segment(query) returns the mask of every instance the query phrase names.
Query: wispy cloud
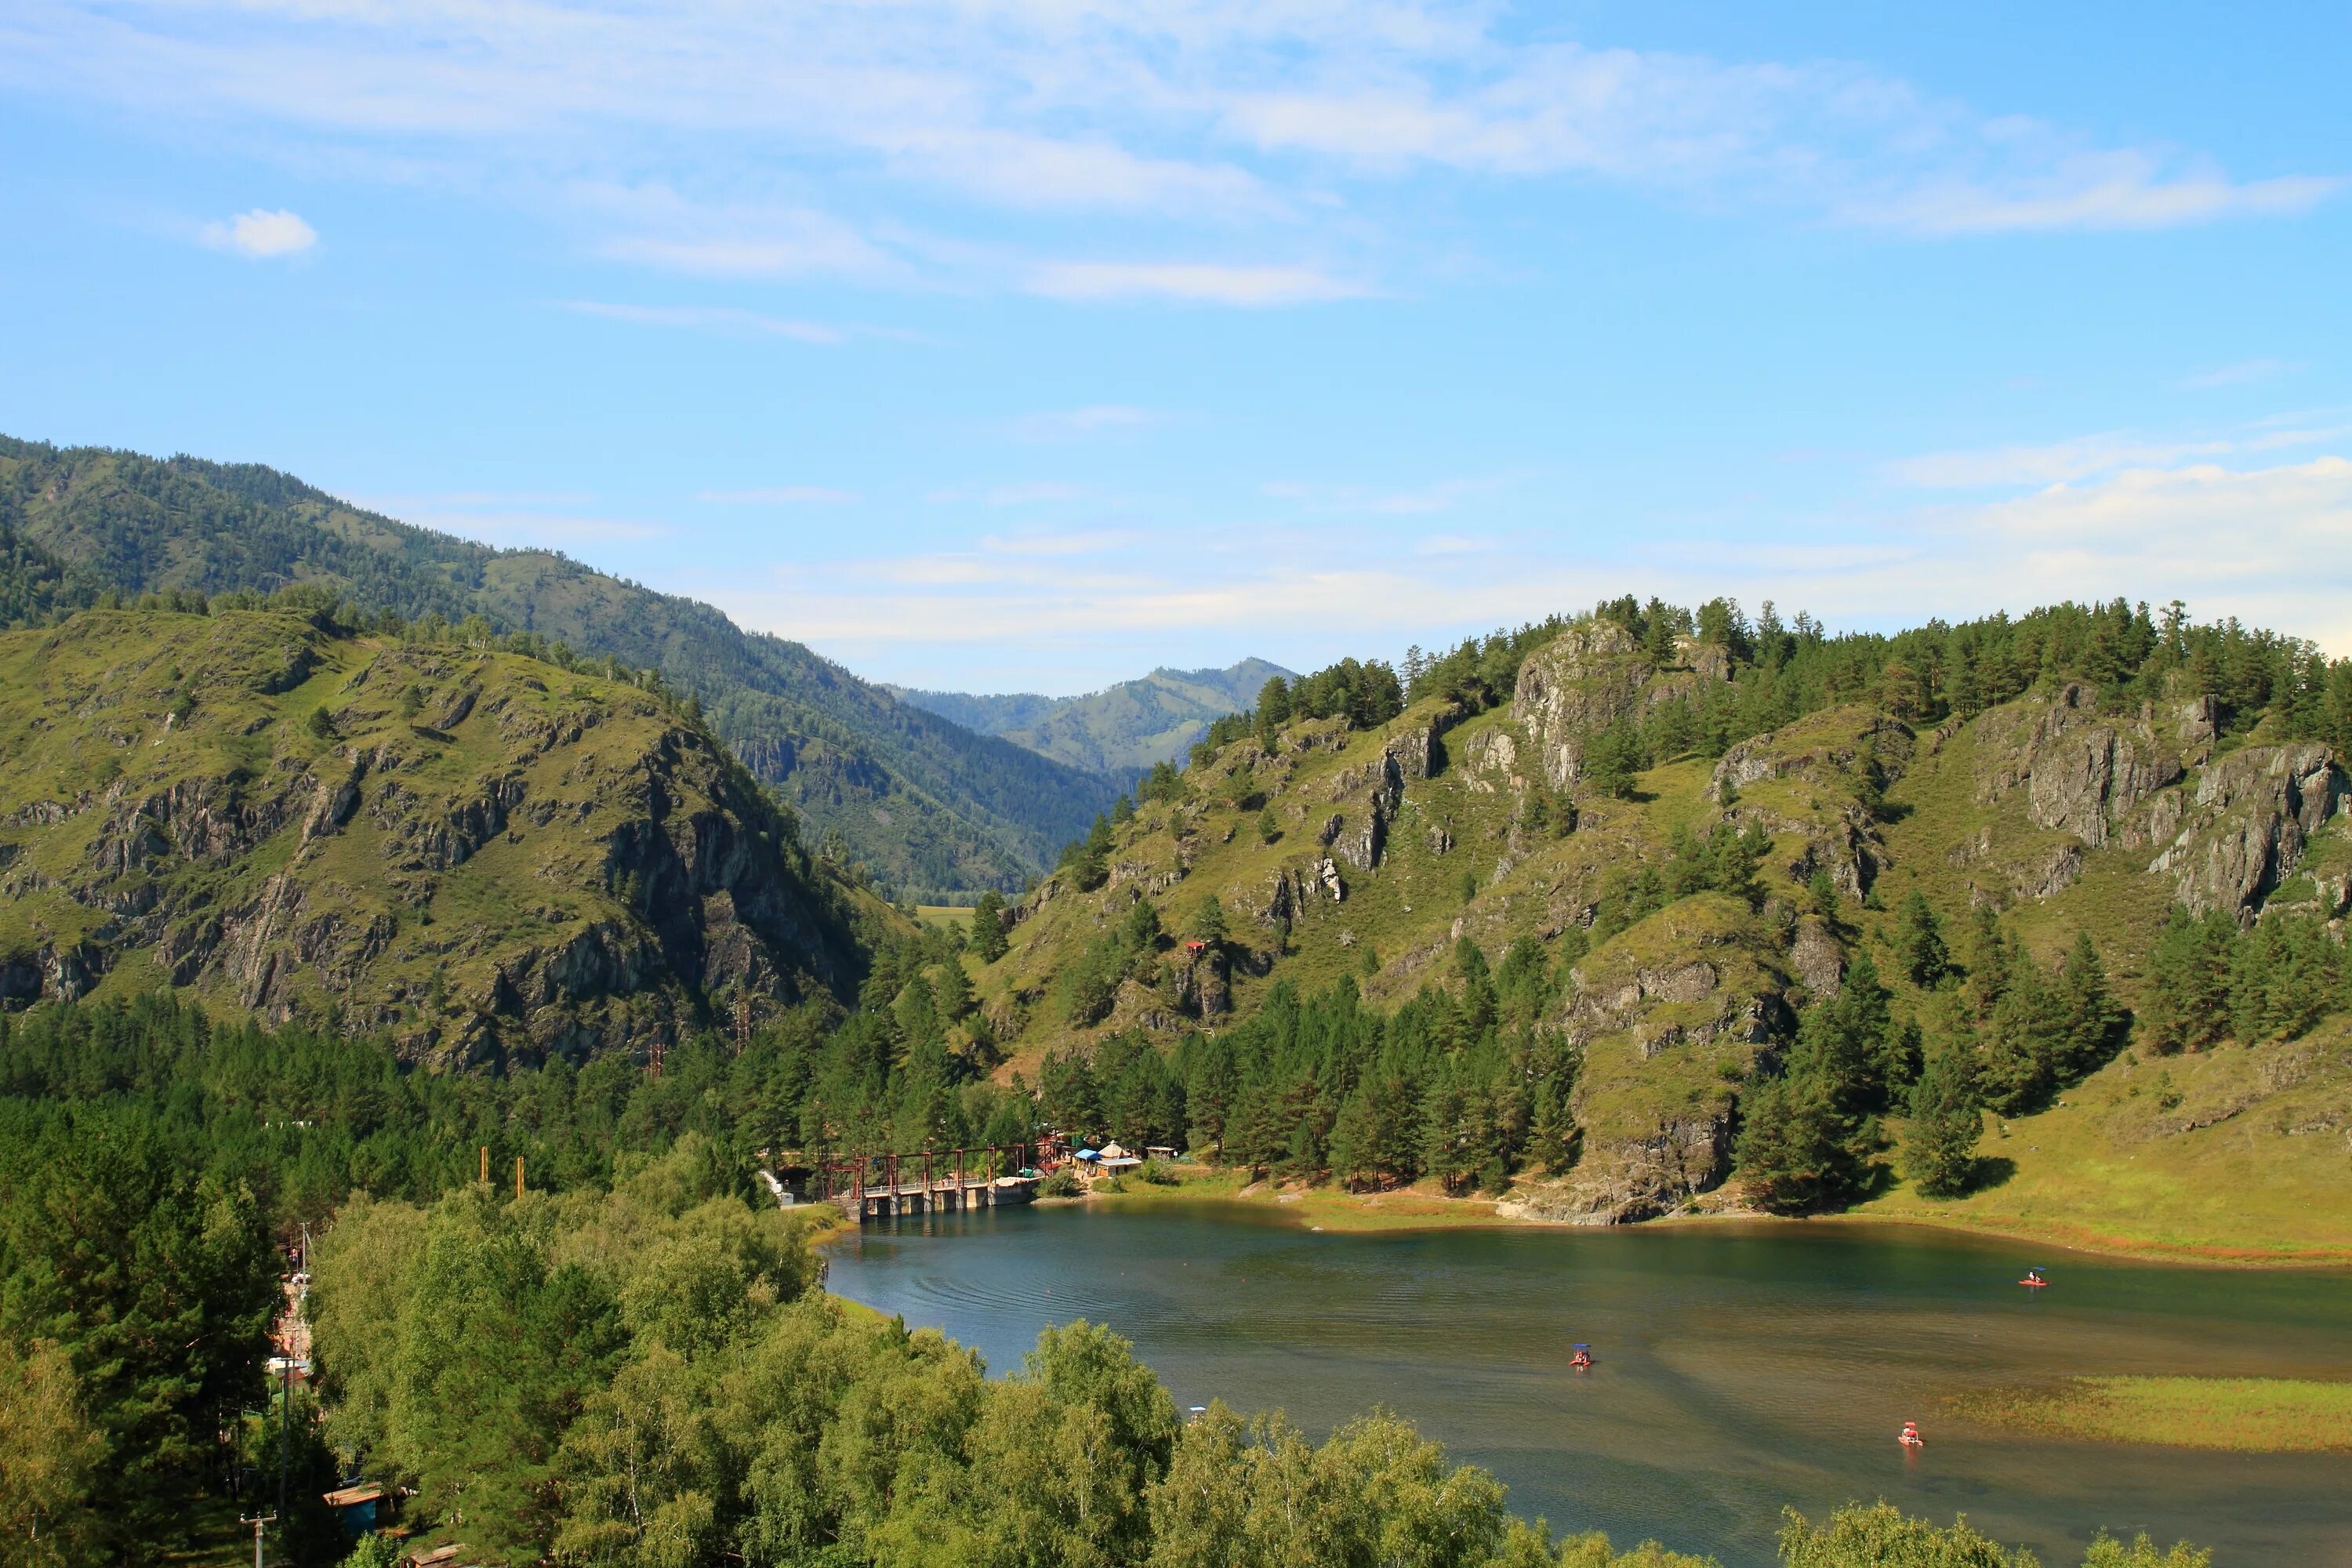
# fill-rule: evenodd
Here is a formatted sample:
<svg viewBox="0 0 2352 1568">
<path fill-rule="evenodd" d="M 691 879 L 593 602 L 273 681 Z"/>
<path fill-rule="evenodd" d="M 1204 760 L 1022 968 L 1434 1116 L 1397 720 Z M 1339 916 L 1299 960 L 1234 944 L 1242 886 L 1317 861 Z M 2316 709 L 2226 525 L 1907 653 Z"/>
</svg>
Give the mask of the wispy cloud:
<svg viewBox="0 0 2352 1568">
<path fill-rule="evenodd" d="M 1146 536 L 1134 530 L 1099 529 L 1057 532 L 1041 531 L 986 536 L 981 542 L 982 550 L 996 555 L 1064 558 L 1099 554 L 1139 543 Z"/>
<path fill-rule="evenodd" d="M 1031 293 L 1069 300 L 1115 300 L 1159 299 L 1246 307 L 1266 307 L 1361 298 L 1374 290 L 1311 267 L 1276 265 L 1231 265 L 1205 262 L 1136 262 L 1066 261 L 1044 264 L 1030 273 L 1026 287 Z"/>
<path fill-rule="evenodd" d="M 803 637 L 843 656 L 935 682 L 981 650 L 1051 672 L 1070 690 L 1120 674 L 1120 663 L 1269 641 L 1271 628 L 1307 656 L 1393 651 L 1588 605 L 1623 591 L 1693 603 L 1719 594 L 1809 609 L 1838 625 L 1881 627 L 2084 597 L 2188 598 L 2199 616 L 2234 615 L 2310 636 L 2340 654 L 2352 645 L 2352 459 L 2331 456 L 2256 468 L 2137 466 L 2001 500 L 1818 521 L 1810 537 L 1790 543 L 1728 534 L 1562 538 L 1515 557 L 1511 573 L 1496 573 L 1479 533 L 1429 535 L 1407 552 L 1362 552 L 1335 560 L 1326 538 L 1237 523 L 1187 528 L 1191 549 L 1171 555 L 1159 530 L 1079 531 L 1026 538 L 983 537 L 971 548 L 803 564 L 702 589 L 747 623 Z"/>
<path fill-rule="evenodd" d="M 696 500 L 708 503 L 785 505 L 836 505 L 857 502 L 861 498 L 858 492 L 833 488 L 795 485 L 737 489 L 707 489 L 697 492 Z"/>
<path fill-rule="evenodd" d="M 1087 499 L 1093 493 L 1084 487 L 1062 481 L 1026 481 L 994 486 L 981 491 L 981 499 L 992 507 L 1007 507 L 1072 502 Z"/>
<path fill-rule="evenodd" d="M 1362 220 L 1363 203 L 1435 171 L 1505 181 L 1606 184 L 1702 212 L 1759 211 L 1927 239 L 2053 230 L 2137 230 L 2297 215 L 2342 193 L 2346 171 L 2326 167 L 2232 172 L 2197 148 L 2099 138 L 2050 119 L 1970 105 L 1860 64 L 1712 57 L 1566 41 L 1482 0 L 1144 0 L 1123 5 L 917 0 L 888 5 L 699 5 L 682 0 L 320 4 L 320 0 L 36 0 L 15 8 L 0 52 L 0 87 L 99 101 L 143 117 L 163 136 L 201 122 L 386 178 L 425 168 L 562 209 L 595 255 L 665 271 L 719 279 L 847 279 L 868 284 L 1006 289 L 1071 300 L 1180 300 L 1256 309 L 1386 293 L 1402 244 Z M 1113 258 L 1072 256 L 1065 218 L 1093 214 L 1137 226 Z M 291 224 L 236 240 L 237 224 L 293 216 L 256 211 L 224 226 L 245 254 L 293 254 Z M 971 208 L 1031 220 L 1012 237 Z"/>
<path fill-rule="evenodd" d="M 1076 439 L 1101 434 L 1134 431 L 1161 423 L 1163 417 L 1150 410 L 1129 405 L 1095 405 L 1070 409 L 1030 414 L 1009 421 L 1009 428 L 1017 439 L 1034 442 L 1051 442 Z"/>
<path fill-rule="evenodd" d="M 1414 542 L 1413 549 L 1417 554 L 1431 556 L 1448 556 L 1475 554 L 1492 552 L 1500 548 L 1499 542 L 1494 539 L 1450 533 L 1424 536 Z"/>
<path fill-rule="evenodd" d="M 273 258 L 299 255 L 316 246 L 319 236 L 310 224 L 290 210 L 253 209 L 224 221 L 204 225 L 199 236 L 206 245 L 253 258 Z"/>
<path fill-rule="evenodd" d="M 443 510 L 411 510 L 402 520 L 442 532 L 500 546 L 563 549 L 646 542 L 668 537 L 672 531 L 665 523 L 551 511 L 454 509 Z"/>
<path fill-rule="evenodd" d="M 2243 384 L 2270 379 L 2292 368 L 2284 362 L 2270 358 L 2258 358 L 2237 363 L 2204 372 L 2181 377 L 2173 384 L 2177 388 L 2189 390 Z"/>
<path fill-rule="evenodd" d="M 1506 476 L 1457 477 L 1411 489 L 1389 489 L 1354 484 L 1330 485 L 1288 480 L 1270 481 L 1260 488 L 1268 498 L 1297 503 L 1307 510 L 1325 512 L 1348 512 L 1402 517 L 1431 515 L 1454 511 L 1472 499 L 1493 494 L 1506 482 Z"/>
<path fill-rule="evenodd" d="M 829 324 L 769 315 L 730 307 L 661 306 L 577 300 L 556 301 L 557 308 L 580 314 L 634 324 L 713 331 L 744 337 L 774 337 L 814 345 L 834 345 L 848 341 L 851 330 Z"/>
<path fill-rule="evenodd" d="M 2189 459 L 2273 452 L 2317 445 L 2352 436 L 2352 424 L 2343 423 L 2324 424 L 2265 421 L 2225 434 L 2163 439 L 2129 432 L 2109 432 L 2052 442 L 1928 454 L 1898 459 L 1885 466 L 1884 473 L 1899 483 L 1927 489 L 1975 489 L 2067 483 L 2131 467 L 2163 468 Z"/>
</svg>

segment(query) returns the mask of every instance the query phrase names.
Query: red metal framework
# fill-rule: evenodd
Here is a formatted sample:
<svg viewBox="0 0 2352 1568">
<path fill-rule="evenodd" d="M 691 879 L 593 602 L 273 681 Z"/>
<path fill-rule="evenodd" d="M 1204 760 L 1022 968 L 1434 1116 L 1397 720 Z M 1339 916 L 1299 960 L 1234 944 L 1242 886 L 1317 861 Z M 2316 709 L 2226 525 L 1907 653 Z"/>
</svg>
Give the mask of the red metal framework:
<svg viewBox="0 0 2352 1568">
<path fill-rule="evenodd" d="M 904 1195 L 929 1196 L 946 1190 L 960 1192 L 1033 1166 L 1033 1145 L 1023 1143 L 943 1152 L 927 1149 L 919 1152 L 823 1155 L 814 1163 L 818 1198 L 826 1201 L 850 1200 L 862 1207 L 870 1191 L 877 1190 L 894 1198 Z M 951 1161 L 951 1171 L 941 1172 L 940 1159 L 944 1152 Z M 913 1164 L 920 1161 L 920 1182 L 913 1180 Z M 979 1155 L 977 1169 L 971 1158 Z"/>
</svg>

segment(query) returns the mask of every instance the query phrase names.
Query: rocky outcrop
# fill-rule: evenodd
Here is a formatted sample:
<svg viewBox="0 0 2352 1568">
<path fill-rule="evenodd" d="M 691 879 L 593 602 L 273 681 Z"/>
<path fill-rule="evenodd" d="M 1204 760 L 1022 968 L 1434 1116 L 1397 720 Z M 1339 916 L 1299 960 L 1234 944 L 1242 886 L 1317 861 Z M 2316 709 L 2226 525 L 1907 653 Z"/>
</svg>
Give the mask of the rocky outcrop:
<svg viewBox="0 0 2352 1568">
<path fill-rule="evenodd" d="M 1727 650 L 1685 637 L 1677 639 L 1675 668 L 1654 668 L 1630 630 L 1614 620 L 1596 616 L 1570 625 L 1550 642 L 1531 652 L 1522 663 L 1514 691 L 1514 716 L 1535 752 L 1530 763 L 1556 788 L 1569 788 L 1582 775 L 1585 748 L 1594 733 L 1621 720 L 1636 719 L 1650 709 L 1731 679 L 1732 668 Z"/>
<path fill-rule="evenodd" d="M 1790 966 L 1814 998 L 1831 997 L 1840 990 L 1845 969 L 1844 950 L 1826 922 L 1817 915 L 1807 914 L 1800 919 L 1790 949 Z"/>
<path fill-rule="evenodd" d="M 1568 788 L 1581 775 L 1585 746 L 1593 733 L 1641 710 L 1652 669 L 1631 632 L 1614 620 L 1594 618 L 1572 624 L 1556 638 L 1529 654 L 1522 663 L 1514 690 L 1514 715 L 1535 752 L 1536 764 L 1554 787 Z"/>
<path fill-rule="evenodd" d="M 1566 1184 L 1540 1199 L 1547 1216 L 1588 1224 L 1621 1224 L 1673 1211 L 1727 1176 L 1738 1090 L 1793 1029 L 1786 974 L 1765 931 L 1742 903 L 1715 895 L 1703 895 L 1675 903 L 1605 944 L 1576 969 L 1562 1026 L 1586 1058 L 1570 1105 L 1583 1135 L 1583 1153 Z"/>
<path fill-rule="evenodd" d="M 136 618 L 114 617 L 100 660 L 78 660 L 68 626 L 47 647 L 0 637 L 0 898 L 61 897 L 106 920 L 76 941 L 47 940 L 35 913 L 32 942 L 0 954 L 0 1005 L 83 994 L 130 952 L 147 949 L 161 977 L 272 1022 L 334 1011 L 351 1026 L 391 1031 L 414 1053 L 454 1063 L 493 1053 L 631 1047 L 680 1034 L 724 994 L 778 1004 L 854 986 L 860 969 L 843 893 L 831 889 L 782 817 L 710 736 L 632 688 L 570 675 L 551 684 L 520 658 L 341 642 L 302 626 L 302 658 L 278 647 L 285 617 L 235 612 L 209 618 L 164 617 L 176 646 L 146 651 Z M 132 736 L 115 782 L 72 802 L 20 796 L 48 786 L 40 713 L 63 706 L 83 725 Z M 281 716 L 273 700 L 289 670 L 341 672 L 331 743 Z M 185 724 L 144 718 L 147 661 L 216 672 Z M 30 866 L 76 868 L 33 884 Z"/>
<path fill-rule="evenodd" d="M 2027 816 L 2040 828 L 2072 833 L 2092 848 L 2108 843 L 2120 819 L 2140 802 L 2184 777 L 2179 753 L 2160 744 L 2147 717 L 2126 721 L 2101 719 L 2095 693 L 2079 683 L 2068 683 L 2046 700 L 1996 709 L 1976 721 L 1976 800 L 1990 805 L 2022 785 L 2027 791 Z"/>
<path fill-rule="evenodd" d="M 1269 878 L 1258 900 L 1255 916 L 1258 923 L 1269 929 L 1286 928 L 1305 916 L 1314 905 L 1326 900 L 1335 904 L 1343 901 L 1347 893 L 1337 863 L 1329 857 L 1278 870 Z"/>
<path fill-rule="evenodd" d="M 2203 769 L 2179 832 L 2150 865 L 2149 870 L 2173 879 L 2177 900 L 2197 914 L 2221 910 L 2249 924 L 2270 896 L 2298 866 L 2312 833 L 2343 809 L 2348 790 L 2343 764 L 2328 748 L 2313 742 L 2289 745 L 2244 747 Z"/>
<path fill-rule="evenodd" d="M 1384 752 L 1396 763 L 1401 778 L 1406 781 L 1423 781 L 1438 773 L 1443 763 L 1442 737 L 1462 719 L 1460 709 L 1449 703 L 1441 705 L 1425 721 L 1402 729 L 1385 742 Z"/>
<path fill-rule="evenodd" d="M 1737 826 L 1758 822 L 1777 836 L 1801 836 L 1803 847 L 1780 868 L 1787 879 L 1802 884 L 1822 870 L 1841 895 L 1857 900 L 1866 895 L 1887 858 L 1882 830 L 1871 802 L 1906 770 L 1916 745 L 1911 728 L 1875 710 L 1849 707 L 1826 711 L 1778 731 L 1769 731 L 1731 747 L 1713 769 L 1706 794 Z M 1766 799 L 1744 797 L 1742 792 L 1775 781 L 1795 781 L 1808 787 Z"/>
<path fill-rule="evenodd" d="M 1231 1008 L 1230 970 L 1226 953 L 1221 945 L 1202 944 L 1196 949 L 1190 943 L 1179 947 L 1169 961 L 1172 998 L 1179 1011 L 1194 1018 L 1212 1019 L 1226 1014 Z"/>
<path fill-rule="evenodd" d="M 1385 750 L 1365 763 L 1345 769 L 1335 778 L 1329 793 L 1333 802 L 1344 802 L 1349 808 L 1325 823 L 1320 840 L 1356 870 L 1368 872 L 1377 868 L 1384 853 L 1390 827 L 1402 803 L 1406 774 L 1393 750 Z"/>
<path fill-rule="evenodd" d="M 1474 793 L 1489 794 L 1525 787 L 1519 773 L 1519 748 L 1509 730 L 1498 727 L 1479 731 L 1465 748 L 1463 776 L 1465 785 Z"/>
</svg>

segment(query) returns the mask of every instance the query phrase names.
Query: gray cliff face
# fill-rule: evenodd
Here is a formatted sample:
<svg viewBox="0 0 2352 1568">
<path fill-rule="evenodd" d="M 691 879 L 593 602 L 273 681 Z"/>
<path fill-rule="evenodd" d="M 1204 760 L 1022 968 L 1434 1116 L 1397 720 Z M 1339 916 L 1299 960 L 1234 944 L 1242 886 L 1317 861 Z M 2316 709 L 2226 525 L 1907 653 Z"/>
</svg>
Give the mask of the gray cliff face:
<svg viewBox="0 0 2352 1568">
<path fill-rule="evenodd" d="M 1523 1202 L 1533 1216 L 1591 1225 L 1630 1223 L 1673 1212 L 1721 1184 L 1729 1174 L 1738 1088 L 1769 1065 L 1795 1026 L 1787 997 L 1790 979 L 1743 905 L 1712 897 L 1671 907 L 1636 930 L 1633 951 L 1605 952 L 1573 973 L 1574 992 L 1560 1020 L 1566 1035 L 1585 1055 L 1586 1068 L 1571 1097 L 1571 1109 L 1586 1138 L 1580 1157 L 1564 1184 L 1529 1190 Z"/>
<path fill-rule="evenodd" d="M 1732 678 L 1727 651 L 1684 637 L 1677 640 L 1675 668 L 1654 668 L 1628 629 L 1614 621 L 1597 618 L 1575 623 L 1549 643 L 1529 654 L 1522 664 L 1514 692 L 1514 714 L 1534 752 L 1534 763 L 1555 788 L 1568 788 L 1583 775 L 1585 750 L 1593 733 L 1619 721 L 1636 718 L 1650 709 Z"/>
<path fill-rule="evenodd" d="M 1717 763 L 1707 787 L 1706 798 L 1719 805 L 1731 799 L 1725 819 L 1738 826 L 1759 822 L 1776 835 L 1801 834 L 1804 848 L 1783 868 L 1790 880 L 1803 884 L 1818 870 L 1826 871 L 1840 895 L 1858 900 L 1867 893 L 1887 857 L 1880 825 L 1863 797 L 1881 791 L 1901 776 L 1914 754 L 1916 738 L 1909 727 L 1885 715 L 1870 714 L 1849 725 L 1793 727 L 1787 731 L 1769 731 L 1732 746 Z M 1811 785 L 1817 793 L 1814 810 L 1794 816 L 1738 796 L 1739 792 L 1767 782 L 1794 779 Z"/>
<path fill-rule="evenodd" d="M 2143 800 L 2182 780 L 2184 767 L 2177 751 L 2160 742 L 2147 717 L 2126 721 L 2100 719 L 2095 694 L 2084 685 L 2069 683 L 2044 703 L 1995 710 L 1977 721 L 1978 772 L 1975 795 L 1979 804 L 1992 804 L 2021 786 L 2028 791 L 2027 816 L 2038 827 L 2072 833 L 2094 849 L 2107 844 L 2120 820 Z"/>
<path fill-rule="evenodd" d="M 428 649 L 321 644 L 307 662 L 352 666 L 333 725 L 357 738 L 320 748 L 197 748 L 160 760 L 173 776 L 16 812 L 0 898 L 58 898 L 106 917 L 79 940 L 0 958 L 0 1005 L 81 996 L 128 960 L 152 964 L 159 982 L 200 989 L 275 1025 L 333 1009 L 345 1027 L 392 1032 L 409 1055 L 460 1065 L 494 1054 L 630 1049 L 680 1035 L 719 993 L 779 1002 L 855 984 L 856 947 L 835 914 L 789 860 L 786 826 L 716 742 L 631 692 L 552 702 L 529 668 Z M 224 698 L 163 732 L 252 735 L 266 729 Z M 413 722 L 391 721 L 401 691 L 431 693 Z"/>
<path fill-rule="evenodd" d="M 1536 753 L 1538 767 L 1556 788 L 1569 787 L 1581 775 L 1585 745 L 1592 733 L 1639 710 L 1652 670 L 1631 633 L 1614 621 L 1596 619 L 1578 623 L 1525 658 L 1514 691 L 1514 714 Z"/>
<path fill-rule="evenodd" d="M 2149 870 L 2173 878 L 2178 900 L 2198 915 L 2219 910 L 2250 924 L 2269 897 L 2297 868 L 2312 834 L 2343 810 L 2350 786 L 2340 763 L 2328 748 L 2312 742 L 2290 745 L 2245 747 L 2204 768 L 2192 800 L 2181 809 L 2179 831 L 2150 864 Z"/>
</svg>

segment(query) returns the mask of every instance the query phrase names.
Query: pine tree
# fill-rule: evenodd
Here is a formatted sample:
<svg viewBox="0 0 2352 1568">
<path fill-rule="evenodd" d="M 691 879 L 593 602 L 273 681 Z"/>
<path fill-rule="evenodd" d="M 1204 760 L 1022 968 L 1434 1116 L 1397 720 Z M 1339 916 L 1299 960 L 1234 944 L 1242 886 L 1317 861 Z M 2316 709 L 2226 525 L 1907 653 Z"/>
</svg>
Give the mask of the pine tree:
<svg viewBox="0 0 2352 1568">
<path fill-rule="evenodd" d="M 1629 799 L 1636 793 L 1637 776 L 1643 762 L 1640 738 L 1630 725 L 1621 721 L 1607 726 L 1591 738 L 1584 750 L 1581 771 L 1596 793 L 1608 798 Z"/>
<path fill-rule="evenodd" d="M 1206 897 L 1195 911 L 1192 924 L 1192 936 L 1213 949 L 1221 947 L 1227 940 L 1228 931 L 1224 914 L 1220 899 L 1213 892 Z"/>
<path fill-rule="evenodd" d="M 1974 1151 L 1981 1130 L 1981 1113 L 1968 1051 L 1962 1044 L 1941 1041 L 1927 1056 L 1911 1100 L 1911 1119 L 1903 1147 L 1904 1172 L 1923 1196 L 1947 1198 L 1963 1195 L 1973 1184 L 1976 1162 Z"/>
<path fill-rule="evenodd" d="M 1915 889 L 1906 898 L 1900 909 L 1893 942 L 1894 950 L 1902 973 L 1915 985 L 1931 989 L 1940 983 L 1949 969 L 1949 958 L 1938 918 L 1922 893 Z"/>
<path fill-rule="evenodd" d="M 1795 1213 L 1819 1206 L 1833 1181 L 1832 1173 L 1840 1160 L 1827 1094 L 1807 1076 L 1792 1073 L 1754 1085 L 1741 1100 L 1742 1126 L 1736 1152 L 1736 1167 L 1763 1206 L 1775 1212 Z"/>
<path fill-rule="evenodd" d="M 2071 1083 L 2096 1069 L 2111 1056 L 2128 1026 L 2128 1015 L 2111 994 L 2104 966 L 2087 931 L 2078 931 L 2058 983 L 2058 1008 L 2063 1037 L 2057 1065 L 2061 1081 Z"/>
<path fill-rule="evenodd" d="M 960 960 L 951 957 L 940 965 L 933 989 L 936 1008 L 940 1016 L 951 1023 L 961 1023 L 974 1012 L 975 998 L 969 978 Z"/>
<path fill-rule="evenodd" d="M 992 963 L 1003 956 L 1009 946 L 1003 924 L 1004 903 L 998 893 L 992 889 L 982 893 L 976 903 L 971 923 L 969 942 L 971 950 L 983 963 Z"/>
<path fill-rule="evenodd" d="M 2202 1050 L 2224 1038 L 2231 1027 L 2231 951 L 2238 938 L 2234 924 L 2217 911 L 2200 921 L 2175 908 L 2148 955 L 2146 1022 L 2147 1047 L 2157 1055 Z"/>
</svg>

